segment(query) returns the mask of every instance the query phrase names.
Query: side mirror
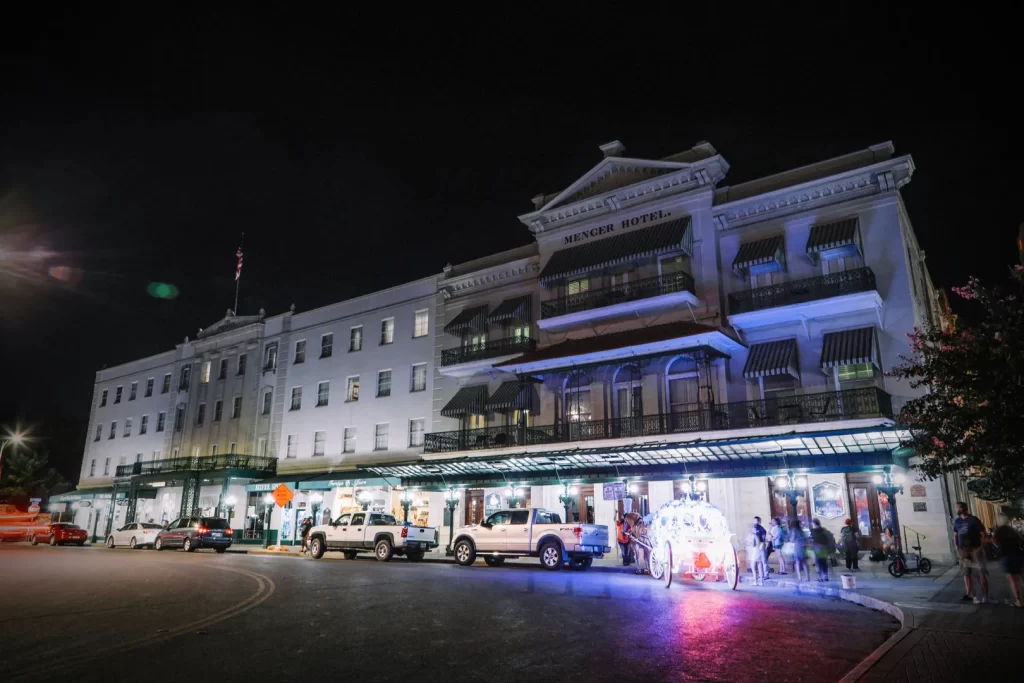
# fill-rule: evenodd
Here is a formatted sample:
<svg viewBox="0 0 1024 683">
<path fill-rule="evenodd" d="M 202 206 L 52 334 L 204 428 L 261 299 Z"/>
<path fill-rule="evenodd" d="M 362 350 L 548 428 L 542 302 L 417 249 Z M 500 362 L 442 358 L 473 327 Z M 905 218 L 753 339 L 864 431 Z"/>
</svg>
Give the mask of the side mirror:
<svg viewBox="0 0 1024 683">
<path fill-rule="evenodd" d="M 481 527 L 488 529 L 492 529 L 493 525 L 487 522 L 482 522 Z"/>
</svg>

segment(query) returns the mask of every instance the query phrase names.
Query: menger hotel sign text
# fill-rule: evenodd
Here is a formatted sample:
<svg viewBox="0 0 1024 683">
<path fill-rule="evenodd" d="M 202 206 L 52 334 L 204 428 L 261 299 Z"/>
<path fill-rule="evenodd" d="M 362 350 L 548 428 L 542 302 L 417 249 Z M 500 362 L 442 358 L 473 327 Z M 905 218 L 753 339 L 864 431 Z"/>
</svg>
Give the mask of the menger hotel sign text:
<svg viewBox="0 0 1024 683">
<path fill-rule="evenodd" d="M 671 212 L 660 210 L 621 220 L 618 224 L 611 223 L 565 236 L 564 243 L 569 244 L 586 240 L 611 233 L 652 223 L 671 217 Z"/>
</svg>

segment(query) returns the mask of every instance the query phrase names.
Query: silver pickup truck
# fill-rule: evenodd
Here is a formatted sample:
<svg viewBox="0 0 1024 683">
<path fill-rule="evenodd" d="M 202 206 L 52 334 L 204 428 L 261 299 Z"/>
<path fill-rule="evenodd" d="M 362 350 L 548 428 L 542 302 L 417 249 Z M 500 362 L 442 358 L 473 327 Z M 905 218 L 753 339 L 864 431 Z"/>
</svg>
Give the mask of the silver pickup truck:
<svg viewBox="0 0 1024 683">
<path fill-rule="evenodd" d="M 377 560 L 385 562 L 396 556 L 405 556 L 411 561 L 421 561 L 427 551 L 439 545 L 437 528 L 416 526 L 399 523 L 393 515 L 373 512 L 344 513 L 330 524 L 315 526 L 310 530 L 308 539 L 311 556 L 315 559 L 320 559 L 326 551 L 341 551 L 347 559 L 355 559 L 359 552 L 373 552 Z"/>
<path fill-rule="evenodd" d="M 454 545 L 455 560 L 462 566 L 471 566 L 480 555 L 488 566 L 500 566 L 506 558 L 538 557 L 545 569 L 560 570 L 565 562 L 573 569 L 585 570 L 590 567 L 595 557 L 599 558 L 611 551 L 608 527 L 603 525 L 571 523 L 563 523 L 558 513 L 540 508 L 500 510 L 491 514 L 482 523 L 461 527 L 456 534 Z"/>
</svg>

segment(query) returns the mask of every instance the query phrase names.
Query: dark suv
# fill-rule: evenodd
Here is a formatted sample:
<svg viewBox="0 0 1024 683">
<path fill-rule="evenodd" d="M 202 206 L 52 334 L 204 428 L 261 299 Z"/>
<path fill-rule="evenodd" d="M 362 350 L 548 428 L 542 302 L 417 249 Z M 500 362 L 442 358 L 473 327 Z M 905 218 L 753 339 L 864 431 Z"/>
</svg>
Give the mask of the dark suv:
<svg viewBox="0 0 1024 683">
<path fill-rule="evenodd" d="M 154 543 L 154 549 L 159 551 L 168 548 L 181 548 L 187 552 L 192 552 L 201 548 L 213 548 L 219 553 L 223 553 L 231 545 L 233 532 L 230 528 L 227 520 L 222 518 L 206 517 L 185 517 L 174 520 L 168 524 L 167 528 L 160 531 L 157 536 Z"/>
</svg>

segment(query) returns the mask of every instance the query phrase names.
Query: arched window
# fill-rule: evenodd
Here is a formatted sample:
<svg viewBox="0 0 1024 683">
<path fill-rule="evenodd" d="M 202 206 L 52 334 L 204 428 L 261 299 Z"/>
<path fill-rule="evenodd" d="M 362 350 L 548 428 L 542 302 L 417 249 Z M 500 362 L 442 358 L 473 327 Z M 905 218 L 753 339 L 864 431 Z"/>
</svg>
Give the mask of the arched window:
<svg viewBox="0 0 1024 683">
<path fill-rule="evenodd" d="M 588 374 L 581 372 L 574 372 L 567 377 L 563 388 L 565 415 L 566 422 L 583 422 L 592 420 L 591 379 Z"/>
<path fill-rule="evenodd" d="M 673 360 L 669 365 L 666 372 L 668 405 L 669 413 L 673 414 L 690 412 L 698 409 L 700 402 L 700 384 L 697 363 L 692 357 L 680 357 Z"/>
</svg>

